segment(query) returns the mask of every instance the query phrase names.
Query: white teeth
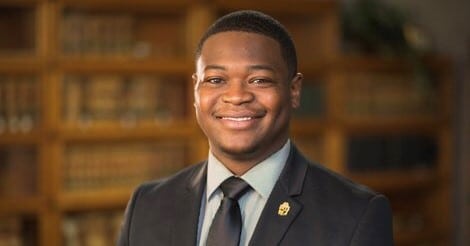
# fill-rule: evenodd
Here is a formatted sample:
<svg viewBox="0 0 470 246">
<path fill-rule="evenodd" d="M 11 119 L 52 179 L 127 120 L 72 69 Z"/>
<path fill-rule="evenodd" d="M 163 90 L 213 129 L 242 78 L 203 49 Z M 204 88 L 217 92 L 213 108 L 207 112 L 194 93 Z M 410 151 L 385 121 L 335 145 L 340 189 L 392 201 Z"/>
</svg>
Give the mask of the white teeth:
<svg viewBox="0 0 470 246">
<path fill-rule="evenodd" d="M 252 117 L 223 117 L 221 118 L 225 120 L 240 121 L 247 121 L 252 119 Z"/>
</svg>

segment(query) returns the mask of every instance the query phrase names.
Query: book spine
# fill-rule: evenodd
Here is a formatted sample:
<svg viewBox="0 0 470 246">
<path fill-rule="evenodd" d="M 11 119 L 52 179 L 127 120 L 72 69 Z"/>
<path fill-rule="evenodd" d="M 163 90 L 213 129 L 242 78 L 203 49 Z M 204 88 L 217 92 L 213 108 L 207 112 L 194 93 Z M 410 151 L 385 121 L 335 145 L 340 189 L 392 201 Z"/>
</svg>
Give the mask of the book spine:
<svg viewBox="0 0 470 246">
<path fill-rule="evenodd" d="M 436 86 L 430 81 L 421 82 L 416 80 L 411 74 L 402 74 L 371 73 L 367 74 L 353 75 L 347 83 L 346 100 L 345 108 L 351 114 L 361 116 L 399 116 L 426 115 L 434 113 L 436 110 L 435 96 Z"/>
<path fill-rule="evenodd" d="M 372 136 L 354 137 L 348 140 L 348 156 L 347 162 L 349 170 L 360 171 L 394 169 L 402 169 L 422 167 L 432 167 L 437 161 L 437 146 L 435 140 L 424 136 L 405 136 Z"/>
<path fill-rule="evenodd" d="M 23 241 L 22 228 L 22 222 L 20 218 L 16 217 L 1 217 L 0 220 L 0 246 L 20 246 L 24 245 Z"/>
<path fill-rule="evenodd" d="M 16 146 L 14 147 L 9 147 L 0 149 L 0 167 L 0 196 L 13 196 L 30 195 L 35 193 L 37 171 L 35 163 L 36 154 L 32 148 L 25 146 Z"/>
<path fill-rule="evenodd" d="M 72 246 L 89 245 L 98 246 L 115 245 L 120 230 L 124 211 L 117 210 L 115 211 L 107 211 L 99 212 L 101 211 L 83 213 L 79 213 L 68 215 L 63 221 L 62 226 L 62 230 L 64 238 L 64 242 L 65 246 Z"/>
<path fill-rule="evenodd" d="M 66 152 L 66 156 L 64 166 L 64 186 L 68 191 L 78 190 L 118 188 L 121 187 L 132 187 L 144 181 L 166 176 L 171 174 L 184 167 L 186 160 L 186 146 L 182 143 L 176 143 L 156 144 L 127 143 L 126 144 L 100 145 L 89 146 L 79 145 L 70 146 Z"/>
<path fill-rule="evenodd" d="M 62 20 L 61 31 L 62 52 L 67 55 L 82 56 L 126 56 L 130 55 L 135 42 L 134 40 L 133 19 L 130 15 L 120 14 L 102 14 L 90 13 L 78 11 L 65 13 Z"/>
<path fill-rule="evenodd" d="M 69 76 L 64 79 L 64 97 L 65 105 L 63 114 L 66 121 L 71 122 L 83 121 L 96 122 L 120 122 L 123 127 L 135 127 L 139 122 L 154 120 L 156 123 L 167 122 L 184 118 L 186 114 L 186 89 L 184 80 L 172 79 L 166 77 L 150 76 L 146 75 L 129 77 L 116 75 L 97 75 L 89 77 L 81 76 Z"/>
<path fill-rule="evenodd" d="M 17 133 L 27 133 L 31 131 L 36 123 L 39 113 L 37 112 L 38 108 L 37 85 L 35 79 L 29 76 L 2 76 L 0 79 L 0 133 L 6 132 Z"/>
</svg>

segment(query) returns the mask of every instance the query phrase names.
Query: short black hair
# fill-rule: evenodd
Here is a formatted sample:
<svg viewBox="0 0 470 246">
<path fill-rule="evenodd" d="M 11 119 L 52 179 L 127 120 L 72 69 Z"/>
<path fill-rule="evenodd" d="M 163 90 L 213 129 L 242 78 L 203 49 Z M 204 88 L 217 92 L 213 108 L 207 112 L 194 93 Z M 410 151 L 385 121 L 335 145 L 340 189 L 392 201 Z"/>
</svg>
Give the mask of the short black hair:
<svg viewBox="0 0 470 246">
<path fill-rule="evenodd" d="M 297 72 L 297 56 L 294 43 L 286 28 L 278 21 L 272 17 L 259 11 L 249 10 L 239 10 L 241 11 L 236 11 L 223 16 L 214 22 L 206 31 L 200 40 L 196 50 L 196 60 L 200 56 L 204 44 L 207 39 L 213 35 L 218 33 L 232 31 L 236 31 L 260 34 L 271 38 L 278 42 L 281 50 L 281 54 L 287 65 L 289 76 L 294 77 Z"/>
</svg>

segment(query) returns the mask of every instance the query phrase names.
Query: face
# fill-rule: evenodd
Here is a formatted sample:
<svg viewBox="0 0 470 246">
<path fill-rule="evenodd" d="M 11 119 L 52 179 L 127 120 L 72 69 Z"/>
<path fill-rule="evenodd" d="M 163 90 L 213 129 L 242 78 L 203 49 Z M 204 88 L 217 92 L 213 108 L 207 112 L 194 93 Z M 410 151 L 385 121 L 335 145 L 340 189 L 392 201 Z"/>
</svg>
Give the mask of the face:
<svg viewBox="0 0 470 246">
<path fill-rule="evenodd" d="M 292 78 L 288 73 L 287 65 L 282 57 L 279 45 L 276 41 L 268 37 L 258 34 L 242 32 L 223 32 L 211 36 L 205 42 L 197 62 L 196 72 L 193 76 L 195 101 L 194 105 L 198 122 L 208 139 L 212 153 L 218 158 L 236 160 L 255 160 L 260 161 L 281 148 L 288 138 L 289 123 L 292 109 L 299 106 L 302 75 L 298 74 Z"/>
</svg>

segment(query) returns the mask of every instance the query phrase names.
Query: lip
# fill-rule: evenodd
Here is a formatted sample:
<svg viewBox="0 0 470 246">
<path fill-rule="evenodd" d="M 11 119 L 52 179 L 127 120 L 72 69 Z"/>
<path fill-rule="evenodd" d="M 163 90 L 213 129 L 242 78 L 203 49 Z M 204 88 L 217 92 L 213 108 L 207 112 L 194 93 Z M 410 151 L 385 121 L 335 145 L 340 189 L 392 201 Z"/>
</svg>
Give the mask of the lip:
<svg viewBox="0 0 470 246">
<path fill-rule="evenodd" d="M 246 110 L 220 110 L 216 111 L 213 115 L 217 118 L 231 118 L 235 119 L 250 118 L 263 118 L 266 113 L 265 111 L 261 110 L 248 110 L 244 109 Z"/>
<path fill-rule="evenodd" d="M 254 126 L 263 118 L 265 114 L 264 113 L 244 112 L 233 112 L 229 113 L 215 114 L 215 118 L 223 124 L 227 129 L 242 130 L 251 128 Z"/>
<path fill-rule="evenodd" d="M 217 117 L 218 119 L 225 120 L 241 122 L 246 121 L 252 120 L 257 118 L 255 117 L 248 116 L 234 117 L 228 116 L 224 116 L 222 117 Z"/>
</svg>

